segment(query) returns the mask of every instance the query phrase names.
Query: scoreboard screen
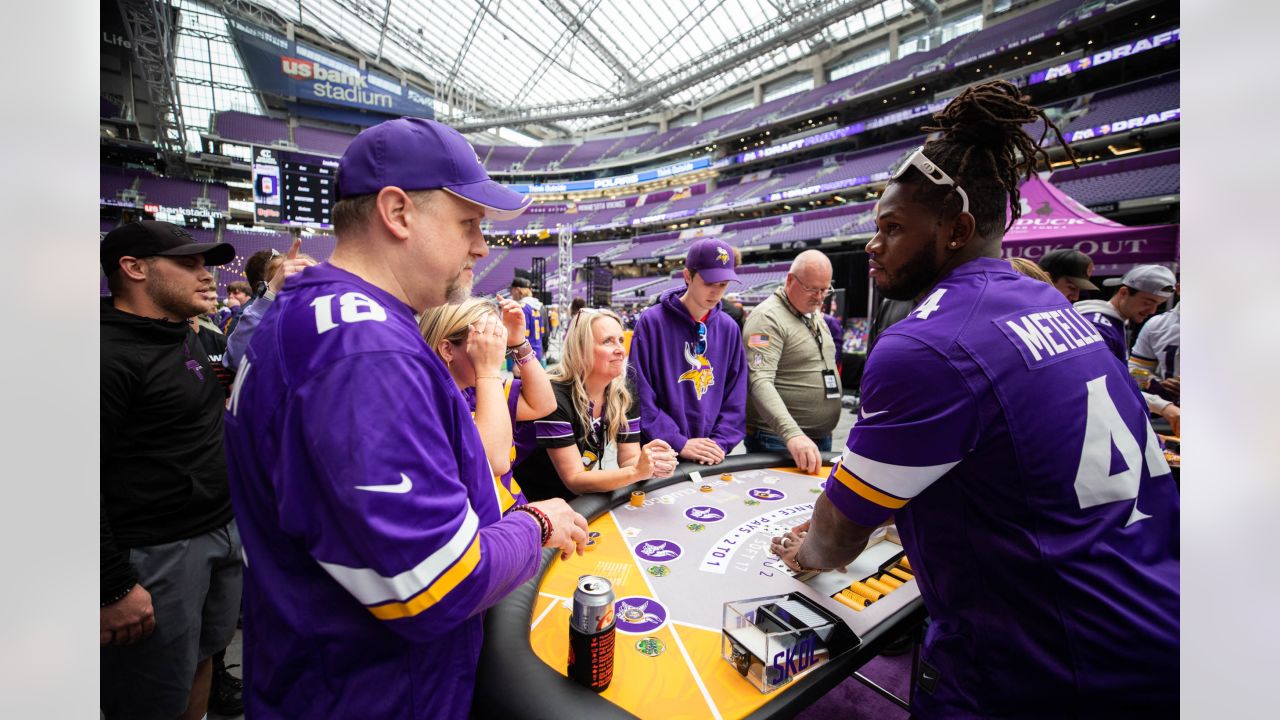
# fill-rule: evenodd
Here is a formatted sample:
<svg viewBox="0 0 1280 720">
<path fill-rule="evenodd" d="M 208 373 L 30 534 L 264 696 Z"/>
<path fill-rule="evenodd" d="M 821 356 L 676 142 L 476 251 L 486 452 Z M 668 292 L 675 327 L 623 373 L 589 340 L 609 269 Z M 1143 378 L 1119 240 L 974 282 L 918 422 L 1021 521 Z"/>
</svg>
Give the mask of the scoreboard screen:
<svg viewBox="0 0 1280 720">
<path fill-rule="evenodd" d="M 338 162 L 336 158 L 267 147 L 255 147 L 252 166 L 255 215 L 258 222 L 275 224 L 316 228 L 331 228 L 331 212 L 335 197 Z"/>
</svg>

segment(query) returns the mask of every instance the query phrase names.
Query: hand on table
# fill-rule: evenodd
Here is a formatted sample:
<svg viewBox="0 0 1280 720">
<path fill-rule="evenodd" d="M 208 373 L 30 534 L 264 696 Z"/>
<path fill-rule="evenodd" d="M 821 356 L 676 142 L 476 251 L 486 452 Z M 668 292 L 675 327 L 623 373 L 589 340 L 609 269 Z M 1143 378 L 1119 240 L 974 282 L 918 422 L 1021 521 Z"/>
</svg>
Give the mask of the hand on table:
<svg viewBox="0 0 1280 720">
<path fill-rule="evenodd" d="M 543 546 L 549 548 L 558 548 L 561 552 L 561 559 L 567 559 L 574 553 L 581 555 L 585 552 L 588 524 L 584 517 L 575 511 L 562 498 L 551 498 L 551 499 L 529 503 L 529 506 L 541 510 L 551 522 L 552 532 L 548 542 Z"/>
<path fill-rule="evenodd" d="M 140 584 L 136 584 L 123 599 L 100 609 L 100 645 L 131 645 L 148 637 L 155 630 L 155 616 L 150 594 Z"/>
<path fill-rule="evenodd" d="M 690 438 L 679 452 L 679 457 L 706 465 L 718 464 L 724 460 L 725 454 L 722 448 L 709 438 Z"/>
<path fill-rule="evenodd" d="M 654 439 L 642 447 L 640 456 L 636 464 L 637 481 L 644 480 L 654 477 L 669 477 L 674 471 L 678 461 L 675 451 L 664 441 L 660 439 Z"/>
<path fill-rule="evenodd" d="M 806 540 L 812 520 L 808 520 L 797 525 L 782 536 L 773 538 L 770 547 L 771 552 L 779 557 L 788 568 L 796 572 L 804 572 L 805 570 L 797 558 L 801 548 Z M 847 572 L 847 567 L 843 566 L 835 568 L 841 572 Z"/>
<path fill-rule="evenodd" d="M 805 435 L 801 434 L 786 441 L 786 447 L 798 469 L 805 473 L 817 475 L 822 467 L 822 461 L 820 453 L 814 441 Z"/>
<path fill-rule="evenodd" d="M 1171 434 L 1176 437 L 1180 437 L 1180 408 L 1176 405 L 1171 403 L 1159 412 L 1160 416 L 1164 418 L 1170 423 L 1171 429 Z"/>
</svg>

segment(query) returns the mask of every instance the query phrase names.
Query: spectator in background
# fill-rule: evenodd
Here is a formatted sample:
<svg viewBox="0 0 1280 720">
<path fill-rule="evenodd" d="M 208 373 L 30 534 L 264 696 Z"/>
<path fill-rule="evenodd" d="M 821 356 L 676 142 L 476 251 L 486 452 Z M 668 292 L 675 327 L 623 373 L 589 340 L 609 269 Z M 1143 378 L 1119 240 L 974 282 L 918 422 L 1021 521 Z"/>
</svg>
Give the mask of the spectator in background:
<svg viewBox="0 0 1280 720">
<path fill-rule="evenodd" d="M 287 255 L 274 254 L 264 266 L 264 271 L 272 273 L 268 282 L 259 286 L 261 291 L 240 316 L 227 340 L 227 350 L 224 362 L 233 372 L 237 370 L 255 330 L 279 293 L 283 290 L 285 281 L 290 277 L 309 267 L 316 265 L 315 259 L 304 253 L 300 253 L 301 238 L 295 238 Z"/>
<path fill-rule="evenodd" d="M 240 540 L 232 514 L 223 444 L 223 412 L 226 392 L 188 319 L 212 310 L 216 296 L 214 278 L 207 267 L 231 262 L 236 252 L 228 243 L 198 243 L 182 228 L 165 222 L 141 221 L 116 227 L 101 243 L 100 258 L 112 295 L 101 304 L 100 504 L 100 702 L 106 719 L 201 718 L 207 711 L 214 653 L 227 647 L 233 636 L 240 605 L 242 569 Z"/>
<path fill-rule="evenodd" d="M 527 340 L 506 347 L 507 339 L 524 336 L 524 316 L 521 306 L 512 299 L 500 299 L 498 304 L 482 298 L 471 297 L 460 304 L 432 307 L 421 315 L 418 326 L 427 344 L 443 361 L 469 407 L 483 442 L 500 500 L 499 508 L 504 514 L 516 505 L 526 503 L 521 490 L 512 475 L 512 469 L 527 456 L 532 447 L 517 447 L 513 440 L 515 424 L 545 417 L 555 409 L 555 398 L 545 371 L 536 360 Z M 521 378 L 504 379 L 498 373 L 505 352 L 521 369 Z"/>
<path fill-rule="evenodd" d="M 1129 370 L 1142 389 L 1180 406 L 1180 302 L 1169 311 L 1150 318 L 1140 330 L 1129 358 Z M 1176 294 L 1180 295 L 1180 283 L 1174 287 Z"/>
<path fill-rule="evenodd" d="M 836 300 L 833 294 L 823 314 L 823 320 L 827 325 L 833 339 L 835 365 L 837 370 L 837 374 L 841 374 L 841 364 L 843 352 L 843 326 L 840 318 L 836 316 L 837 308 Z"/>
<path fill-rule="evenodd" d="M 720 301 L 729 283 L 738 281 L 729 247 L 724 241 L 703 238 L 691 244 L 682 273 L 686 285 L 663 292 L 658 303 L 638 316 L 630 352 L 630 361 L 641 409 L 641 440 L 662 439 L 685 460 L 711 465 L 720 463 L 744 437 L 747 375 L 740 328 L 720 308 Z"/>
<path fill-rule="evenodd" d="M 740 332 L 745 320 L 744 306 L 737 293 L 726 293 L 720 304 L 721 308 L 729 318 L 733 320 L 738 327 Z"/>
<path fill-rule="evenodd" d="M 1018 257 L 1009 258 L 1009 262 L 1016 271 L 1023 275 L 1048 284 L 1054 284 L 1049 274 L 1044 271 L 1041 267 L 1026 258 Z"/>
<path fill-rule="evenodd" d="M 1093 271 L 1093 263 L 1088 255 L 1073 249 L 1058 249 L 1046 253 L 1037 264 L 1049 277 L 1052 284 L 1072 303 L 1080 301 L 1081 290 L 1097 291 L 1099 288 L 1089 279 Z"/>
<path fill-rule="evenodd" d="M 1120 286 L 1110 300 L 1085 300 L 1074 304 L 1075 309 L 1099 331 L 1114 356 L 1127 366 L 1129 361 L 1128 329 L 1144 322 L 1156 312 L 1163 303 L 1176 292 L 1177 280 L 1170 269 L 1158 265 L 1136 265 L 1121 278 L 1104 281 L 1107 286 Z M 1143 394 L 1151 412 L 1160 416 L 1169 422 L 1173 436 L 1180 433 L 1180 407 L 1155 394 L 1148 392 L 1144 388 Z"/>
<path fill-rule="evenodd" d="M 544 328 L 543 323 L 543 306 L 537 298 L 533 297 L 532 284 L 527 278 L 515 277 L 512 281 L 510 287 L 511 298 L 524 307 L 526 338 L 533 349 L 537 360 L 542 363 L 544 358 L 543 343 Z M 512 364 L 508 362 L 508 369 L 512 369 Z M 518 339 L 512 338 L 513 343 Z"/>
<path fill-rule="evenodd" d="M 794 259 L 783 286 L 756 307 L 744 324 L 743 333 L 749 371 L 746 445 L 749 452 L 789 452 L 798 468 L 807 473 L 818 473 L 822 465 L 820 452 L 831 450 L 833 431 L 838 421 L 841 407 L 841 380 L 831 359 L 831 349 L 834 339 L 819 312 L 824 299 L 831 291 L 832 267 L 829 259 L 818 250 L 805 250 Z"/>
<path fill-rule="evenodd" d="M 234 327 L 242 313 L 252 298 L 252 294 L 249 283 L 243 281 L 235 281 L 228 284 L 228 305 L 230 309 L 230 313 L 220 330 L 225 334 L 229 334 Z"/>
<path fill-rule="evenodd" d="M 551 377 L 557 408 L 547 417 L 533 422 L 538 449 L 517 469 L 516 478 L 529 499 L 570 498 L 586 493 L 611 491 L 653 477 L 668 477 L 677 464 L 676 452 L 663 440 L 653 440 L 641 447 L 641 422 L 639 405 L 627 384 L 621 320 L 611 309 L 583 309 L 569 329 L 561 362 Z"/>
</svg>

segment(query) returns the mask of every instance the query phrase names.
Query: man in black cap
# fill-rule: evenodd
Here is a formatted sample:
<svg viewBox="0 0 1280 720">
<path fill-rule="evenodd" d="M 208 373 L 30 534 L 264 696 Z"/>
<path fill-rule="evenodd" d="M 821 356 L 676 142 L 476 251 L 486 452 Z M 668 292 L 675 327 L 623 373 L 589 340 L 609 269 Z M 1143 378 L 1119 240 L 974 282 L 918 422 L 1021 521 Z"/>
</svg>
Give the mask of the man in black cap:
<svg viewBox="0 0 1280 720">
<path fill-rule="evenodd" d="M 1046 253 L 1037 265 L 1049 275 L 1052 283 L 1071 303 L 1079 302 L 1081 290 L 1095 291 L 1099 289 L 1089 278 L 1093 270 L 1093 264 L 1089 256 L 1077 250 L 1065 248 Z"/>
<path fill-rule="evenodd" d="M 213 310 L 216 299 L 215 280 L 207 266 L 225 264 L 234 258 L 234 247 L 225 243 L 200 243 L 180 227 L 165 222 L 141 221 L 115 228 L 100 244 L 100 260 L 112 294 L 101 304 L 100 614 L 101 708 L 107 718 L 201 718 L 207 711 L 213 653 L 226 647 L 234 635 L 241 595 L 242 549 L 232 516 L 223 446 L 224 391 L 207 356 L 186 320 Z"/>
</svg>

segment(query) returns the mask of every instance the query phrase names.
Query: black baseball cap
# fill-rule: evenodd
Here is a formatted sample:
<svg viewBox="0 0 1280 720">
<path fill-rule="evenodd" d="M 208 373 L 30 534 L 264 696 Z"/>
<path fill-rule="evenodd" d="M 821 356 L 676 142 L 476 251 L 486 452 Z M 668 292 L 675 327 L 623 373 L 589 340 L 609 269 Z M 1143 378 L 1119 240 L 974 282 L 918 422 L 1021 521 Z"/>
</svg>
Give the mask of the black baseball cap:
<svg viewBox="0 0 1280 720">
<path fill-rule="evenodd" d="M 1093 264 L 1089 256 L 1079 251 L 1072 249 L 1057 249 L 1045 254 L 1038 263 L 1039 267 L 1047 273 L 1055 280 L 1064 276 L 1082 290 L 1099 290 L 1098 286 L 1091 282 L 1088 277 L 1092 269 Z"/>
<path fill-rule="evenodd" d="M 514 277 L 511 283 L 510 287 L 532 288 L 532 284 L 530 280 L 526 278 L 520 277 Z"/>
<path fill-rule="evenodd" d="M 180 256 L 203 255 L 206 267 L 226 264 L 235 258 L 235 249 L 230 243 L 197 243 L 192 235 L 180 226 L 161 221 L 135 221 L 116 228 L 107 234 L 100 244 L 100 260 L 104 273 L 109 275 L 119 269 L 119 259 L 127 256 L 139 258 L 157 256 Z"/>
</svg>

